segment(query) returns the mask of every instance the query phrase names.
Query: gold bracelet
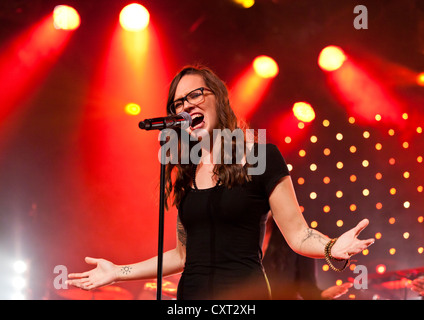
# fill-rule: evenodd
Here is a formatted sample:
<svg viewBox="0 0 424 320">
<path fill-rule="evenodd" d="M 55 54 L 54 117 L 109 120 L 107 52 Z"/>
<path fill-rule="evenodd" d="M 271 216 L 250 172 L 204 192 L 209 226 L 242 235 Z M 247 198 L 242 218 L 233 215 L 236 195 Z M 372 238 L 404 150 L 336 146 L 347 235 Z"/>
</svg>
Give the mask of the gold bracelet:
<svg viewBox="0 0 424 320">
<path fill-rule="evenodd" d="M 324 252 L 325 259 L 327 263 L 332 270 L 337 272 L 341 272 L 347 268 L 347 267 L 350 263 L 350 259 L 344 260 L 346 259 L 342 259 L 334 258 L 331 254 L 331 250 L 338 238 L 333 238 L 335 239 L 332 239 L 327 243 L 325 247 Z M 345 262 L 344 266 L 340 269 L 336 268 L 331 262 L 331 258 L 332 260 L 341 261 L 345 260 Z"/>
</svg>

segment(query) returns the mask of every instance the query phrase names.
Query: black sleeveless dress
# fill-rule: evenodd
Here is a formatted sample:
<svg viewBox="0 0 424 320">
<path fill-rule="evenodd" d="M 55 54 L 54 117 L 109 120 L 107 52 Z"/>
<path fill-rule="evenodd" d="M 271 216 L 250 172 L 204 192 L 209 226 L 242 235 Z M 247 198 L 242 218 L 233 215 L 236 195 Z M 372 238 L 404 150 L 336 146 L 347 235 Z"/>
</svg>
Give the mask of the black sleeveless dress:
<svg viewBox="0 0 424 320">
<path fill-rule="evenodd" d="M 185 196 L 180 205 L 178 215 L 187 233 L 186 262 L 178 287 L 177 299 L 184 300 L 223 299 L 270 299 L 270 290 L 262 264 L 262 243 L 265 231 L 265 222 L 270 209 L 268 197 L 281 178 L 290 174 L 284 159 L 276 146 L 272 144 L 267 144 L 265 156 L 266 165 L 265 172 L 261 175 L 252 175 L 252 180 L 243 184 L 230 189 L 220 185 L 206 189 L 191 189 Z"/>
</svg>

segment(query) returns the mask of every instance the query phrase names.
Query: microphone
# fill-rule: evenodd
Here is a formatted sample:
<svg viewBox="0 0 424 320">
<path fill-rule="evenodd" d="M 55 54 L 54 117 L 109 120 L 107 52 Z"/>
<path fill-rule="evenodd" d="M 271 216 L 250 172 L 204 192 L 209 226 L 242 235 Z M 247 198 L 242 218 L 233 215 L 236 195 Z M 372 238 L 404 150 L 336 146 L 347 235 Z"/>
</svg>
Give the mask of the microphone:
<svg viewBox="0 0 424 320">
<path fill-rule="evenodd" d="M 146 130 L 161 130 L 167 128 L 183 127 L 186 124 L 191 127 L 192 121 L 191 115 L 186 112 L 178 113 L 180 114 L 165 117 L 161 117 L 148 119 L 139 122 L 139 128 Z"/>
</svg>

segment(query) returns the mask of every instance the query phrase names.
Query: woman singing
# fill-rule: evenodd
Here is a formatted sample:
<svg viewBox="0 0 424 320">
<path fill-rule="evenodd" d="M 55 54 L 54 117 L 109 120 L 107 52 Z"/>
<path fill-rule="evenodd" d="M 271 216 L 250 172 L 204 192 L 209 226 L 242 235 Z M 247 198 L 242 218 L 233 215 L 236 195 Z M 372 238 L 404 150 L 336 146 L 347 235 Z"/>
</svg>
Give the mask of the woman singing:
<svg viewBox="0 0 424 320">
<path fill-rule="evenodd" d="M 308 227 L 300 210 L 285 161 L 275 145 L 267 144 L 258 149 L 258 157 L 266 162 L 263 174 L 249 174 L 249 168 L 255 166 L 246 162 L 246 150 L 242 162 L 218 163 L 213 157 L 214 149 L 223 146 L 212 139 L 214 129 L 234 131 L 239 128 L 238 121 L 231 108 L 225 84 L 208 68 L 191 66 L 185 68 L 176 75 L 170 86 L 167 105 L 167 114 L 176 114 L 184 111 L 190 114 L 193 121 L 188 131 L 192 139 L 211 139 L 211 143 L 200 150 L 200 162 L 168 164 L 166 196 L 178 210 L 177 227 L 177 243 L 175 248 L 163 254 L 163 276 L 182 273 L 178 288 L 177 299 L 270 299 L 271 294 L 262 261 L 262 244 L 267 216 L 269 211 L 292 250 L 302 255 L 313 258 L 325 258 L 331 266 L 333 260 L 345 260 L 367 248 L 375 239 L 359 240 L 358 235 L 369 224 L 366 219 L 336 239 L 331 239 L 317 231 Z M 89 290 L 120 281 L 150 279 L 157 278 L 157 257 L 137 263 L 121 266 L 103 259 L 87 258 L 85 262 L 95 265 L 94 269 L 81 273 L 69 274 L 68 284 Z M 237 146 L 233 143 L 233 156 Z"/>
</svg>

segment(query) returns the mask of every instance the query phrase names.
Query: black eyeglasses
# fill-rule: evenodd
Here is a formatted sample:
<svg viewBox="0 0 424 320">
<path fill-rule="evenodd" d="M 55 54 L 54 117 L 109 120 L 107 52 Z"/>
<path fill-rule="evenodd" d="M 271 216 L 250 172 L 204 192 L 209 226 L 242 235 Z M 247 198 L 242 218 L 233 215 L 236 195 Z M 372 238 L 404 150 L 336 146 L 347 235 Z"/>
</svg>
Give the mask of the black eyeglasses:
<svg viewBox="0 0 424 320">
<path fill-rule="evenodd" d="M 172 102 L 169 106 L 169 109 L 172 114 L 176 114 L 182 112 L 184 108 L 184 103 L 186 100 L 189 104 L 193 105 L 196 105 L 201 103 L 205 101 L 204 91 L 206 91 L 213 92 L 209 89 L 204 87 L 200 87 L 190 92 L 185 96 Z"/>
</svg>

